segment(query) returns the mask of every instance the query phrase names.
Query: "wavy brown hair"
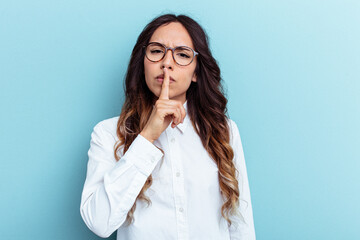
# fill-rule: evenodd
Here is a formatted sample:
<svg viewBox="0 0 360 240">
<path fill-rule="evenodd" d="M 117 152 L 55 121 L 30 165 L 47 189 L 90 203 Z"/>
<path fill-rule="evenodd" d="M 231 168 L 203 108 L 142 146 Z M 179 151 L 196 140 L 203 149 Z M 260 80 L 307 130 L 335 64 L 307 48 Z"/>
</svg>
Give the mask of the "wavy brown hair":
<svg viewBox="0 0 360 240">
<path fill-rule="evenodd" d="M 197 78 L 197 82 L 192 82 L 186 93 L 188 115 L 191 121 L 193 126 L 200 138 L 204 147 L 210 155 L 217 165 L 220 189 L 223 200 L 221 211 L 222 216 L 226 219 L 229 225 L 231 225 L 230 215 L 235 214 L 239 204 L 239 194 L 238 181 L 236 177 L 237 171 L 233 162 L 234 153 L 232 148 L 229 143 L 230 139 L 227 110 L 226 106 L 227 100 L 223 93 L 222 80 L 220 74 L 220 70 L 210 51 L 208 43 L 208 36 L 199 24 L 188 16 L 182 15 L 165 14 L 153 19 L 144 29 L 139 36 L 132 52 L 125 79 L 125 99 L 120 116 L 117 123 L 117 135 L 119 139 L 115 145 L 114 154 L 117 161 L 121 158 L 116 154 L 123 145 L 123 154 L 128 150 L 131 144 L 145 126 L 153 109 L 153 105 L 157 99 L 155 95 L 150 91 L 145 82 L 144 69 L 144 59 L 145 55 L 143 46 L 147 44 L 155 30 L 161 26 L 173 22 L 179 22 L 186 28 L 192 40 L 195 50 L 199 53 L 195 70 Z M 134 221 L 134 212 L 136 208 L 136 203 L 137 199 L 146 201 L 148 205 L 152 202 L 145 194 L 146 190 L 152 185 L 152 174 L 147 179 L 135 202 L 127 215 L 126 221 L 130 224 Z"/>
</svg>

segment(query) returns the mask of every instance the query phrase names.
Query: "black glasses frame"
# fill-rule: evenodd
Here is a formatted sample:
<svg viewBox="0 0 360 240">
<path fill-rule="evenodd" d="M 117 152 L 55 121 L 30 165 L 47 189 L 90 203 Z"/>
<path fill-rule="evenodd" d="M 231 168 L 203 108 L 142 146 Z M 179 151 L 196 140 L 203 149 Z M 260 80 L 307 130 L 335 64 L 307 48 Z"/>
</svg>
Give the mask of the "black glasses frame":
<svg viewBox="0 0 360 240">
<path fill-rule="evenodd" d="M 186 66 L 190 65 L 193 61 L 194 59 L 199 53 L 195 51 L 191 48 L 187 46 L 178 46 L 173 48 L 169 47 L 167 47 L 163 44 L 158 42 L 149 42 L 149 43 L 143 46 L 143 47 L 145 51 L 145 55 L 148 60 L 152 62 L 158 62 L 162 60 L 166 55 L 168 50 L 171 50 L 172 52 L 172 57 L 174 61 L 175 62 L 179 65 L 182 66 Z M 183 65 L 184 64 L 179 64 L 175 59 L 174 55 L 174 51 L 178 48 L 181 48 L 179 47 L 190 49 L 193 53 L 193 57 L 189 64 Z M 149 58 L 146 54 L 146 48 L 151 44 L 157 44 L 162 46 L 166 49 L 165 50 L 163 57 L 157 61 L 154 61 L 150 59 Z"/>
</svg>

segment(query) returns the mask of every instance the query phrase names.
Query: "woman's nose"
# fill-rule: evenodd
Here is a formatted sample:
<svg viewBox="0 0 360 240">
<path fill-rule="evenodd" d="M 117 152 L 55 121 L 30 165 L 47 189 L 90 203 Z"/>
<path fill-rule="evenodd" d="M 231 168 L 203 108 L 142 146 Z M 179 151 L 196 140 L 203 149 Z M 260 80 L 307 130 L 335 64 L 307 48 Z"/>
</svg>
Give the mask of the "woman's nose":
<svg viewBox="0 0 360 240">
<path fill-rule="evenodd" d="M 166 53 L 162 61 L 163 65 L 168 68 L 172 68 L 174 64 L 174 62 L 172 54 L 172 50 L 169 49 Z"/>
</svg>

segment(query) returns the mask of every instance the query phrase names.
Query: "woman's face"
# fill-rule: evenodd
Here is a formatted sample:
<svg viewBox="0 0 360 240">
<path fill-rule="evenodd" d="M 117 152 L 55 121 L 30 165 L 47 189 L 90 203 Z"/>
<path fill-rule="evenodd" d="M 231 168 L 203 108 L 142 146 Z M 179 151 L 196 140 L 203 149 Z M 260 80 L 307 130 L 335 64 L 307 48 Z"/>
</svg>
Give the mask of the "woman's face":
<svg viewBox="0 0 360 240">
<path fill-rule="evenodd" d="M 158 62 L 152 62 L 145 57 L 144 58 L 144 64 L 145 80 L 147 85 L 151 92 L 159 98 L 162 86 L 162 80 L 157 78 L 158 76 L 163 74 L 163 68 L 167 67 L 170 79 L 169 90 L 169 99 L 181 101 L 182 105 L 186 100 L 186 93 L 192 81 L 196 82 L 195 70 L 197 59 L 195 57 L 192 63 L 186 66 L 177 65 L 172 56 L 172 51 L 168 50 L 166 54 L 162 60 Z M 194 47 L 190 36 L 184 26 L 177 22 L 172 22 L 168 24 L 161 26 L 155 30 L 149 42 L 157 42 L 161 43 L 167 47 L 173 48 L 177 46 L 187 46 L 194 49 Z"/>
</svg>

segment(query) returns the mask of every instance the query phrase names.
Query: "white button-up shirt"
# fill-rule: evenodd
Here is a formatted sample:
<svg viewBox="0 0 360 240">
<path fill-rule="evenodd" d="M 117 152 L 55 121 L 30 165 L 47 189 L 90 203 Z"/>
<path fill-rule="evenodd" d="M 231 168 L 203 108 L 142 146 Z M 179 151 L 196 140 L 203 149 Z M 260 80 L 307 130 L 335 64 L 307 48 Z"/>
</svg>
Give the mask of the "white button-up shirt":
<svg viewBox="0 0 360 240">
<path fill-rule="evenodd" d="M 237 125 L 234 121 L 229 119 L 228 123 L 230 127 L 230 143 L 234 151 L 234 159 L 235 165 L 239 172 L 240 205 L 239 210 L 240 214 L 231 218 L 233 224 L 229 228 L 226 221 L 221 215 L 221 207 L 223 202 L 220 192 L 217 166 L 203 146 L 200 138 L 195 131 L 187 114 L 183 122 L 172 129 L 171 125 L 152 143 L 139 134 L 132 143 L 128 150 L 123 155 L 123 145 L 120 149 L 120 160 L 116 161 L 114 157 L 114 145 L 117 140 L 116 130 L 118 117 L 107 119 L 100 122 L 95 126 L 91 135 L 87 173 L 81 199 L 80 213 L 87 227 L 100 237 L 107 237 L 117 230 L 117 240 L 145 240 L 149 239 L 160 240 L 229 240 L 255 240 L 255 233 L 251 200 L 248 180 L 242 145 Z M 127 214 L 147 179 L 151 173 L 154 181 L 144 194 L 150 198 L 152 204 L 148 207 L 144 201 L 137 201 L 134 213 L 134 222 L 128 226 L 124 224 Z M 187 100 L 183 105 L 187 113 Z M 156 146 L 163 149 L 164 155 Z"/>
</svg>

